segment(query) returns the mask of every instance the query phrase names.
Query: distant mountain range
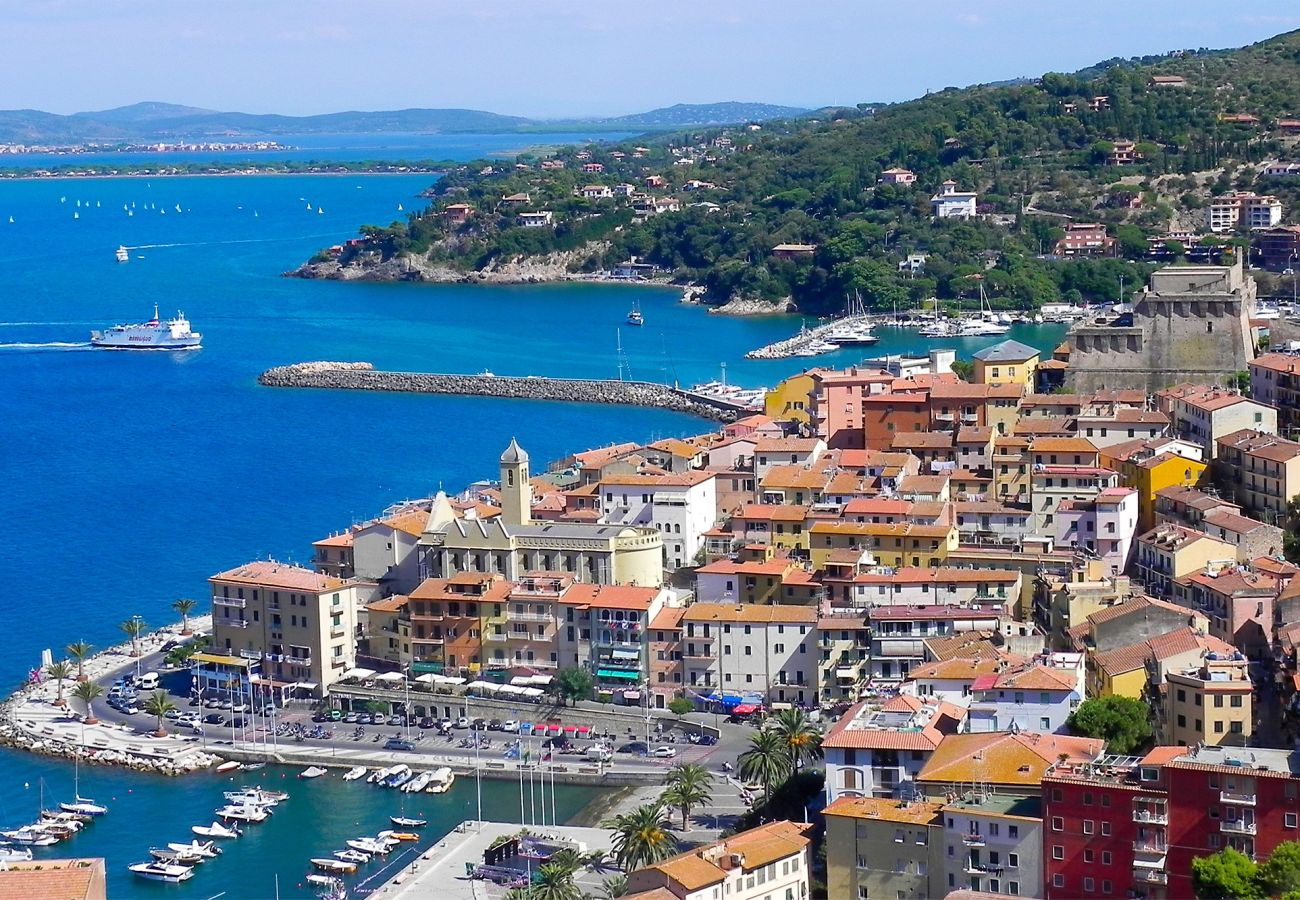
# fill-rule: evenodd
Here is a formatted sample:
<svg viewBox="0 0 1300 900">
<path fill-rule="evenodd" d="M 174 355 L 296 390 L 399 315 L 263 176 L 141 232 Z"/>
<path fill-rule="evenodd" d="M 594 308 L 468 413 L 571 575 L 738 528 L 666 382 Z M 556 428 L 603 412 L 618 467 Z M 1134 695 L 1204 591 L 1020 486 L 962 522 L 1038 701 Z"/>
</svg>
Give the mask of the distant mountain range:
<svg viewBox="0 0 1300 900">
<path fill-rule="evenodd" d="M 157 102 L 144 102 L 107 110 L 61 115 L 35 110 L 0 110 L 0 143 L 57 144 L 183 140 L 208 141 L 274 139 L 289 135 L 342 133 L 488 133 L 575 130 L 610 131 L 662 130 L 797 117 L 809 110 L 759 103 L 727 102 L 708 104 L 682 104 L 621 117 L 563 120 L 533 119 L 468 109 L 410 109 L 368 112 L 350 111 L 310 116 L 294 116 L 225 112 Z"/>
</svg>

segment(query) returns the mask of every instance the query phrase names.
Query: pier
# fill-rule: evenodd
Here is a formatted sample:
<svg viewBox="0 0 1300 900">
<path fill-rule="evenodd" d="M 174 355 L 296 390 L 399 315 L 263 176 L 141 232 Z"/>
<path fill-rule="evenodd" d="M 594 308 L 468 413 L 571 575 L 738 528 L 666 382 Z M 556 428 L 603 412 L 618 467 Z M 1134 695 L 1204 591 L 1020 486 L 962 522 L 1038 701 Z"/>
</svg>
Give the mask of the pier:
<svg viewBox="0 0 1300 900">
<path fill-rule="evenodd" d="M 814 344 L 825 339 L 830 333 L 839 329 L 858 326 L 871 327 L 877 320 L 868 315 L 857 315 L 838 318 L 799 333 L 791 337 L 774 342 L 746 353 L 746 359 L 781 359 L 799 356 L 814 356 L 819 354 L 809 348 Z"/>
<path fill-rule="evenodd" d="M 383 391 L 607 404 L 652 408 L 684 413 L 722 422 L 731 422 L 751 412 L 745 407 L 722 398 L 703 395 L 653 382 L 541 377 L 400 372 L 376 371 L 370 363 L 308 362 L 270 369 L 258 377 L 263 386 Z"/>
</svg>

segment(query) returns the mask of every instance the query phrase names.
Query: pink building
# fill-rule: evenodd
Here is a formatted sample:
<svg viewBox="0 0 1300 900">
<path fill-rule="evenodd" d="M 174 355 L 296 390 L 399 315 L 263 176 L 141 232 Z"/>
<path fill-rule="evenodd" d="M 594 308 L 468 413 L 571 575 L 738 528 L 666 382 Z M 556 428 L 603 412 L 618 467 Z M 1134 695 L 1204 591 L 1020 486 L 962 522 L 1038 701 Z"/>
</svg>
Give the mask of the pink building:
<svg viewBox="0 0 1300 900">
<path fill-rule="evenodd" d="M 916 182 L 916 174 L 910 170 L 899 167 L 894 167 L 883 171 L 879 179 L 879 183 L 886 184 L 891 184 L 910 185 Z"/>
<path fill-rule="evenodd" d="M 863 449 L 865 445 L 865 421 L 862 401 L 864 397 L 883 394 L 889 390 L 895 378 L 889 372 L 871 369 L 863 370 L 853 367 L 845 371 L 815 371 L 812 376 L 814 384 L 809 400 L 810 418 L 818 436 L 824 439 L 829 449 Z"/>
<path fill-rule="evenodd" d="M 1107 487 L 1091 499 L 1063 499 L 1057 507 L 1056 522 L 1057 530 L 1056 539 L 1059 547 L 1077 548 L 1089 552 L 1104 562 L 1115 575 L 1124 572 L 1132 559 L 1138 527 L 1138 494 L 1135 489 L 1126 487 Z"/>
</svg>

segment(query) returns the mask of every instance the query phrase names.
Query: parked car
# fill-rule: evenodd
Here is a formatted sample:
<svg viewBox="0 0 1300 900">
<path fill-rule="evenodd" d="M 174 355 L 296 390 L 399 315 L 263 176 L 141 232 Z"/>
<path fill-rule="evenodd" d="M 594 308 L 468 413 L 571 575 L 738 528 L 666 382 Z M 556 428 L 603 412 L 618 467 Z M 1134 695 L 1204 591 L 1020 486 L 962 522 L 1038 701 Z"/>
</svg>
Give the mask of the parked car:
<svg viewBox="0 0 1300 900">
<path fill-rule="evenodd" d="M 621 745 L 618 749 L 618 753 L 638 754 L 648 752 L 648 745 L 643 742 L 635 741 Z"/>
<path fill-rule="evenodd" d="M 493 717 L 487 724 L 486 729 L 490 731 L 497 731 L 501 730 L 502 720 Z"/>
<path fill-rule="evenodd" d="M 418 721 L 419 728 L 427 730 L 431 730 L 435 728 L 437 724 L 435 719 L 426 715 Z"/>
<path fill-rule="evenodd" d="M 404 739 L 394 737 L 388 739 L 384 745 L 384 749 L 393 750 L 412 751 L 416 748 L 413 743 Z"/>
<path fill-rule="evenodd" d="M 455 726 L 458 729 L 467 729 L 470 725 L 470 721 L 468 717 L 461 716 L 457 720 Z"/>
<path fill-rule="evenodd" d="M 211 724 L 215 725 L 220 724 L 224 721 L 224 716 L 220 713 L 211 713 L 204 716 L 202 721 L 207 724 Z"/>
<path fill-rule="evenodd" d="M 336 722 L 342 720 L 344 714 L 342 710 L 338 709 L 330 709 L 328 715 L 329 719 Z"/>
<path fill-rule="evenodd" d="M 650 755 L 656 758 L 674 758 L 678 754 L 675 747 L 664 745 L 654 749 Z"/>
<path fill-rule="evenodd" d="M 516 733 L 519 731 L 520 723 L 516 720 L 511 719 L 501 723 L 500 728 L 502 732 Z"/>
<path fill-rule="evenodd" d="M 360 714 L 355 712 L 348 712 L 342 719 L 343 722 L 349 724 L 355 724 L 360 722 Z M 326 719 L 322 719 L 323 722 Z"/>
<path fill-rule="evenodd" d="M 399 726 L 404 724 L 403 716 L 395 714 L 389 717 L 388 722 L 388 726 Z"/>
</svg>

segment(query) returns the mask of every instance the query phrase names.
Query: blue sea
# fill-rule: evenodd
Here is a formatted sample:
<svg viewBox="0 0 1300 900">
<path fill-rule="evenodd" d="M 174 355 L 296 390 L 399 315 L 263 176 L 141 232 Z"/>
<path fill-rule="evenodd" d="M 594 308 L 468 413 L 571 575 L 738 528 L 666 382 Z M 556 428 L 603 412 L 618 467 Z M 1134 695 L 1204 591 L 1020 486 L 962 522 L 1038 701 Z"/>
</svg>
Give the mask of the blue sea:
<svg viewBox="0 0 1300 900">
<path fill-rule="evenodd" d="M 280 277 L 320 248 L 354 236 L 360 223 L 387 223 L 418 207 L 429 176 L 233 176 L 0 181 L 0 412 L 0 517 L 11 533 L 0 545 L 0 570 L 8 574 L 0 605 L 9 623 L 0 646 L 0 676 L 13 685 L 51 649 L 80 638 L 102 647 L 124 639 L 119 624 L 137 613 L 156 626 L 175 619 L 169 605 L 179 597 L 205 598 L 207 576 L 256 557 L 308 562 L 312 540 L 374 515 L 390 503 L 493 476 L 500 450 L 516 436 L 540 467 L 548 460 L 601 443 L 695 433 L 708 424 L 679 414 L 591 405 L 262 388 L 255 379 L 267 367 L 305 360 L 365 360 L 385 369 L 617 377 L 621 345 L 631 377 L 688 383 L 717 379 L 725 362 L 729 380 L 751 386 L 772 384 L 809 361 L 745 362 L 743 352 L 799 330 L 798 317 L 731 319 L 680 303 L 678 290 L 615 285 L 496 287 L 316 282 Z M 113 793 L 140 797 L 126 833 L 117 814 L 60 851 L 108 855 L 113 896 L 137 896 L 143 889 L 122 872 L 150 843 L 178 839 L 177 828 L 206 816 L 210 789 L 117 772 L 109 783 Z M 182 309 L 204 336 L 202 350 L 183 354 L 93 352 L 86 343 L 90 329 L 149 318 L 156 304 L 164 317 Z M 0 827 L 19 823 L 36 812 L 33 794 L 41 777 L 68 786 L 67 765 L 0 754 Z M 927 348 L 912 332 L 886 328 L 872 354 Z M 1017 329 L 1011 336 L 1046 347 L 1060 340 L 1061 329 Z M 218 892 L 202 874 L 179 892 L 195 898 Z M 644 329 L 620 327 L 635 298 L 646 317 Z M 863 353 L 843 350 L 816 362 L 847 365 Z M 294 857 L 279 871 L 292 879 L 302 861 Z M 992 341 L 961 341 L 963 356 Z M 132 248 L 126 264 L 113 259 L 119 244 Z M 590 793 L 578 790 L 569 798 L 575 810 Z M 477 152 L 499 146 L 492 135 Z"/>
</svg>

